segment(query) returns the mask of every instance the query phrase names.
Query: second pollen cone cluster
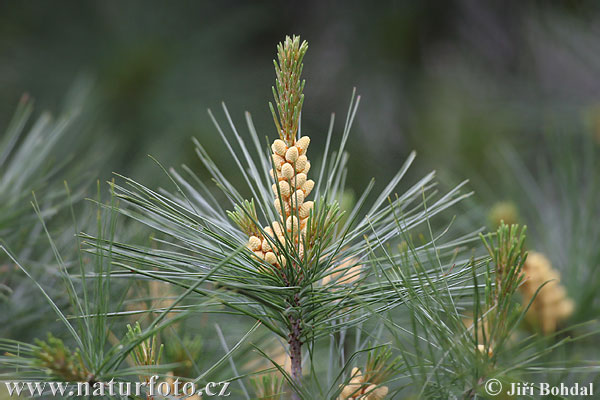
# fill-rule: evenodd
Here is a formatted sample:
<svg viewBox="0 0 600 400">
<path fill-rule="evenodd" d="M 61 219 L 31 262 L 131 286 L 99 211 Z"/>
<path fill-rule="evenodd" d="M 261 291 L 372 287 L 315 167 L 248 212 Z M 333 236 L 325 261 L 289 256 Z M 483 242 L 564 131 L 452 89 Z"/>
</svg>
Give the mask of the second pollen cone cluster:
<svg viewBox="0 0 600 400">
<path fill-rule="evenodd" d="M 271 175 L 275 182 L 272 186 L 275 198 L 274 205 L 281 217 L 279 221 L 274 221 L 271 226 L 267 226 L 263 230 L 266 235 L 250 236 L 248 246 L 258 258 L 263 259 L 270 264 L 279 267 L 285 267 L 286 259 L 280 255 L 276 243 L 286 246 L 291 242 L 301 258 L 304 256 L 303 239 L 305 237 L 307 221 L 314 202 L 305 200 L 310 194 L 315 184 L 313 180 L 308 179 L 307 175 L 311 166 L 306 154 L 310 141 L 309 136 L 304 136 L 289 147 L 282 139 L 276 139 L 271 146 L 273 163 L 275 168 L 270 171 Z"/>
<path fill-rule="evenodd" d="M 573 301 L 568 297 L 565 289 L 560 283 L 560 274 L 552 268 L 550 261 L 543 254 L 531 251 L 528 255 L 523 267 L 523 272 L 525 279 L 521 287 L 521 291 L 524 298 L 524 304 L 529 304 L 538 289 L 545 283 L 534 299 L 527 313 L 527 319 L 532 323 L 540 328 L 544 334 L 549 334 L 555 332 L 558 325 L 572 314 L 574 307 Z"/>
</svg>

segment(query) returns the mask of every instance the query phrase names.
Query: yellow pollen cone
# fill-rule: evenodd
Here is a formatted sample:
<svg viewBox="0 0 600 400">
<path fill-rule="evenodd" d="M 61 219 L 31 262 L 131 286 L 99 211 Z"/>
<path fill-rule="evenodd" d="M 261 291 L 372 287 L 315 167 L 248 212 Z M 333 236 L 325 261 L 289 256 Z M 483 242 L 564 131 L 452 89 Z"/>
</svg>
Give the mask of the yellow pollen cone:
<svg viewBox="0 0 600 400">
<path fill-rule="evenodd" d="M 296 172 L 302 172 L 304 171 L 308 161 L 306 155 L 301 155 L 297 160 L 295 164 L 296 170 Z"/>
<path fill-rule="evenodd" d="M 305 166 L 302 171 L 303 173 L 308 174 L 309 171 L 311 167 L 311 165 L 310 161 L 307 161 L 305 164 Z"/>
<path fill-rule="evenodd" d="M 294 175 L 294 169 L 292 165 L 288 163 L 284 163 L 281 170 L 282 177 L 288 180 L 292 178 Z"/>
<path fill-rule="evenodd" d="M 295 162 L 296 162 L 299 156 L 299 153 L 297 148 L 295 147 L 290 147 L 287 151 L 285 155 L 285 160 L 293 164 Z"/>
<path fill-rule="evenodd" d="M 248 246 L 252 251 L 256 251 L 260 249 L 262 243 L 261 242 L 260 238 L 259 238 L 256 236 L 250 236 Z"/>
<path fill-rule="evenodd" d="M 298 212 L 299 216 L 299 217 L 303 219 L 308 217 L 313 206 L 314 202 L 310 201 L 306 201 L 308 202 L 303 203 Z"/>
<path fill-rule="evenodd" d="M 273 252 L 269 252 L 265 253 L 265 261 L 270 264 L 273 265 L 277 264 L 277 258 Z"/>
<path fill-rule="evenodd" d="M 295 178 L 296 179 L 292 180 L 293 185 L 297 188 L 301 188 L 307 181 L 307 175 L 303 173 L 298 173 Z"/>
<path fill-rule="evenodd" d="M 298 140 L 295 145 L 298 149 L 300 152 L 300 154 L 305 154 L 308 147 L 310 143 L 310 139 L 308 136 L 304 136 Z"/>
<path fill-rule="evenodd" d="M 303 192 L 306 198 L 311 192 L 314 187 L 315 184 L 313 180 L 307 180 L 301 187 Z"/>
<path fill-rule="evenodd" d="M 284 141 L 280 140 L 281 139 L 276 139 L 273 143 L 271 147 L 273 153 L 278 155 L 282 157 L 284 157 L 286 153 L 287 147 Z"/>
</svg>

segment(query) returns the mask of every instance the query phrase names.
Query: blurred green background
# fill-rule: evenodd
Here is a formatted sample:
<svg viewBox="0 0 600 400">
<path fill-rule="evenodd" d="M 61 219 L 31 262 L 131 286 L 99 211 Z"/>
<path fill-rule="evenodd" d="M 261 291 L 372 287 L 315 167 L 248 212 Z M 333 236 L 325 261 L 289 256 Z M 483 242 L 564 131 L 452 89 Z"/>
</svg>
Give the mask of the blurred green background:
<svg viewBox="0 0 600 400">
<path fill-rule="evenodd" d="M 68 89 L 78 77 L 86 76 L 94 82 L 91 97 L 96 152 L 110 154 L 98 176 L 105 179 L 112 170 L 141 179 L 162 179 L 146 156 L 151 153 L 167 165 L 197 164 L 189 137 L 198 137 L 219 160 L 228 160 L 205 109 L 211 107 L 220 119 L 220 102 L 225 100 L 239 128 L 243 127 L 243 111 L 250 111 L 262 135 L 275 135 L 267 105 L 274 78 L 272 63 L 276 44 L 287 34 L 299 34 L 311 44 L 305 65 L 306 93 L 303 126 L 318 146 L 323 144 L 330 112 L 337 112 L 339 133 L 353 85 L 363 97 L 349 150 L 355 158 L 350 170 L 350 186 L 361 187 L 374 175 L 384 183 L 412 148 L 420 153 L 419 168 L 451 172 L 464 179 L 486 171 L 499 141 L 508 141 L 535 154 L 539 149 L 531 146 L 546 126 L 571 127 L 583 124 L 598 102 L 600 93 L 599 4 L 592 1 L 537 2 L 403 1 L 371 3 L 354 1 L 337 2 L 135 1 L 2 1 L 0 5 L 0 124 L 5 127 L 20 95 L 26 92 L 36 99 L 37 110 L 58 111 Z"/>
</svg>

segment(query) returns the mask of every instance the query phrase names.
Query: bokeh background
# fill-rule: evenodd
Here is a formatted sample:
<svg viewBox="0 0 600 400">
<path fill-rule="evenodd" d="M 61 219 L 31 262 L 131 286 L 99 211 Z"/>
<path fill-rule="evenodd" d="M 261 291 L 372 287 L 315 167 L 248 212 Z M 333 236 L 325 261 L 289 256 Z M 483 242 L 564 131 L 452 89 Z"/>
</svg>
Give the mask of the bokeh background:
<svg viewBox="0 0 600 400">
<path fill-rule="evenodd" d="M 152 154 L 169 166 L 183 163 L 198 165 L 189 138 L 194 135 L 207 145 L 217 159 L 226 157 L 205 109 L 212 108 L 220 115 L 220 102 L 225 100 L 236 122 L 243 126 L 243 111 L 249 110 L 263 135 L 275 134 L 267 104 L 271 97 L 275 44 L 289 34 L 299 34 L 311 44 L 305 65 L 306 95 L 303 124 L 319 146 L 323 141 L 331 111 L 342 123 L 353 86 L 363 98 L 349 150 L 357 157 L 351 167 L 351 186 L 362 187 L 373 175 L 384 183 L 409 151 L 415 148 L 421 156 L 417 167 L 451 172 L 456 176 L 473 179 L 473 172 L 490 174 L 489 161 L 500 142 L 509 141 L 535 156 L 538 137 L 546 127 L 573 128 L 588 123 L 599 103 L 600 40 L 600 7 L 594 1 L 525 2 L 424 1 L 366 2 L 250 2 L 74 1 L 38 2 L 2 1 L 0 5 L 0 119 L 5 127 L 20 95 L 26 92 L 36 99 L 37 109 L 58 112 L 70 87 L 83 76 L 93 83 L 89 101 L 92 109 L 96 152 L 110 153 L 99 178 L 116 171 L 142 179 L 146 177 L 159 178 L 145 155 Z"/>
</svg>

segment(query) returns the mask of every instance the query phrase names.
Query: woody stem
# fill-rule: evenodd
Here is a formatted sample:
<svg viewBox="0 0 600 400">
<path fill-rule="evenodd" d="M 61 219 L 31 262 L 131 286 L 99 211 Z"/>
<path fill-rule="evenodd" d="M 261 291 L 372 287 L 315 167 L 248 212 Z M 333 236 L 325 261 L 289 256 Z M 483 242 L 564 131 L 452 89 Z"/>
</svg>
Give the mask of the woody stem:
<svg viewBox="0 0 600 400">
<path fill-rule="evenodd" d="M 291 376 L 296 385 L 299 387 L 301 386 L 302 372 L 302 352 L 301 331 L 302 331 L 300 318 L 295 318 L 290 316 L 291 327 L 289 337 L 289 345 L 291 364 Z M 300 400 L 298 393 L 292 392 L 292 400 Z M 294 301 L 298 304 L 298 295 L 296 295 Z"/>
</svg>

